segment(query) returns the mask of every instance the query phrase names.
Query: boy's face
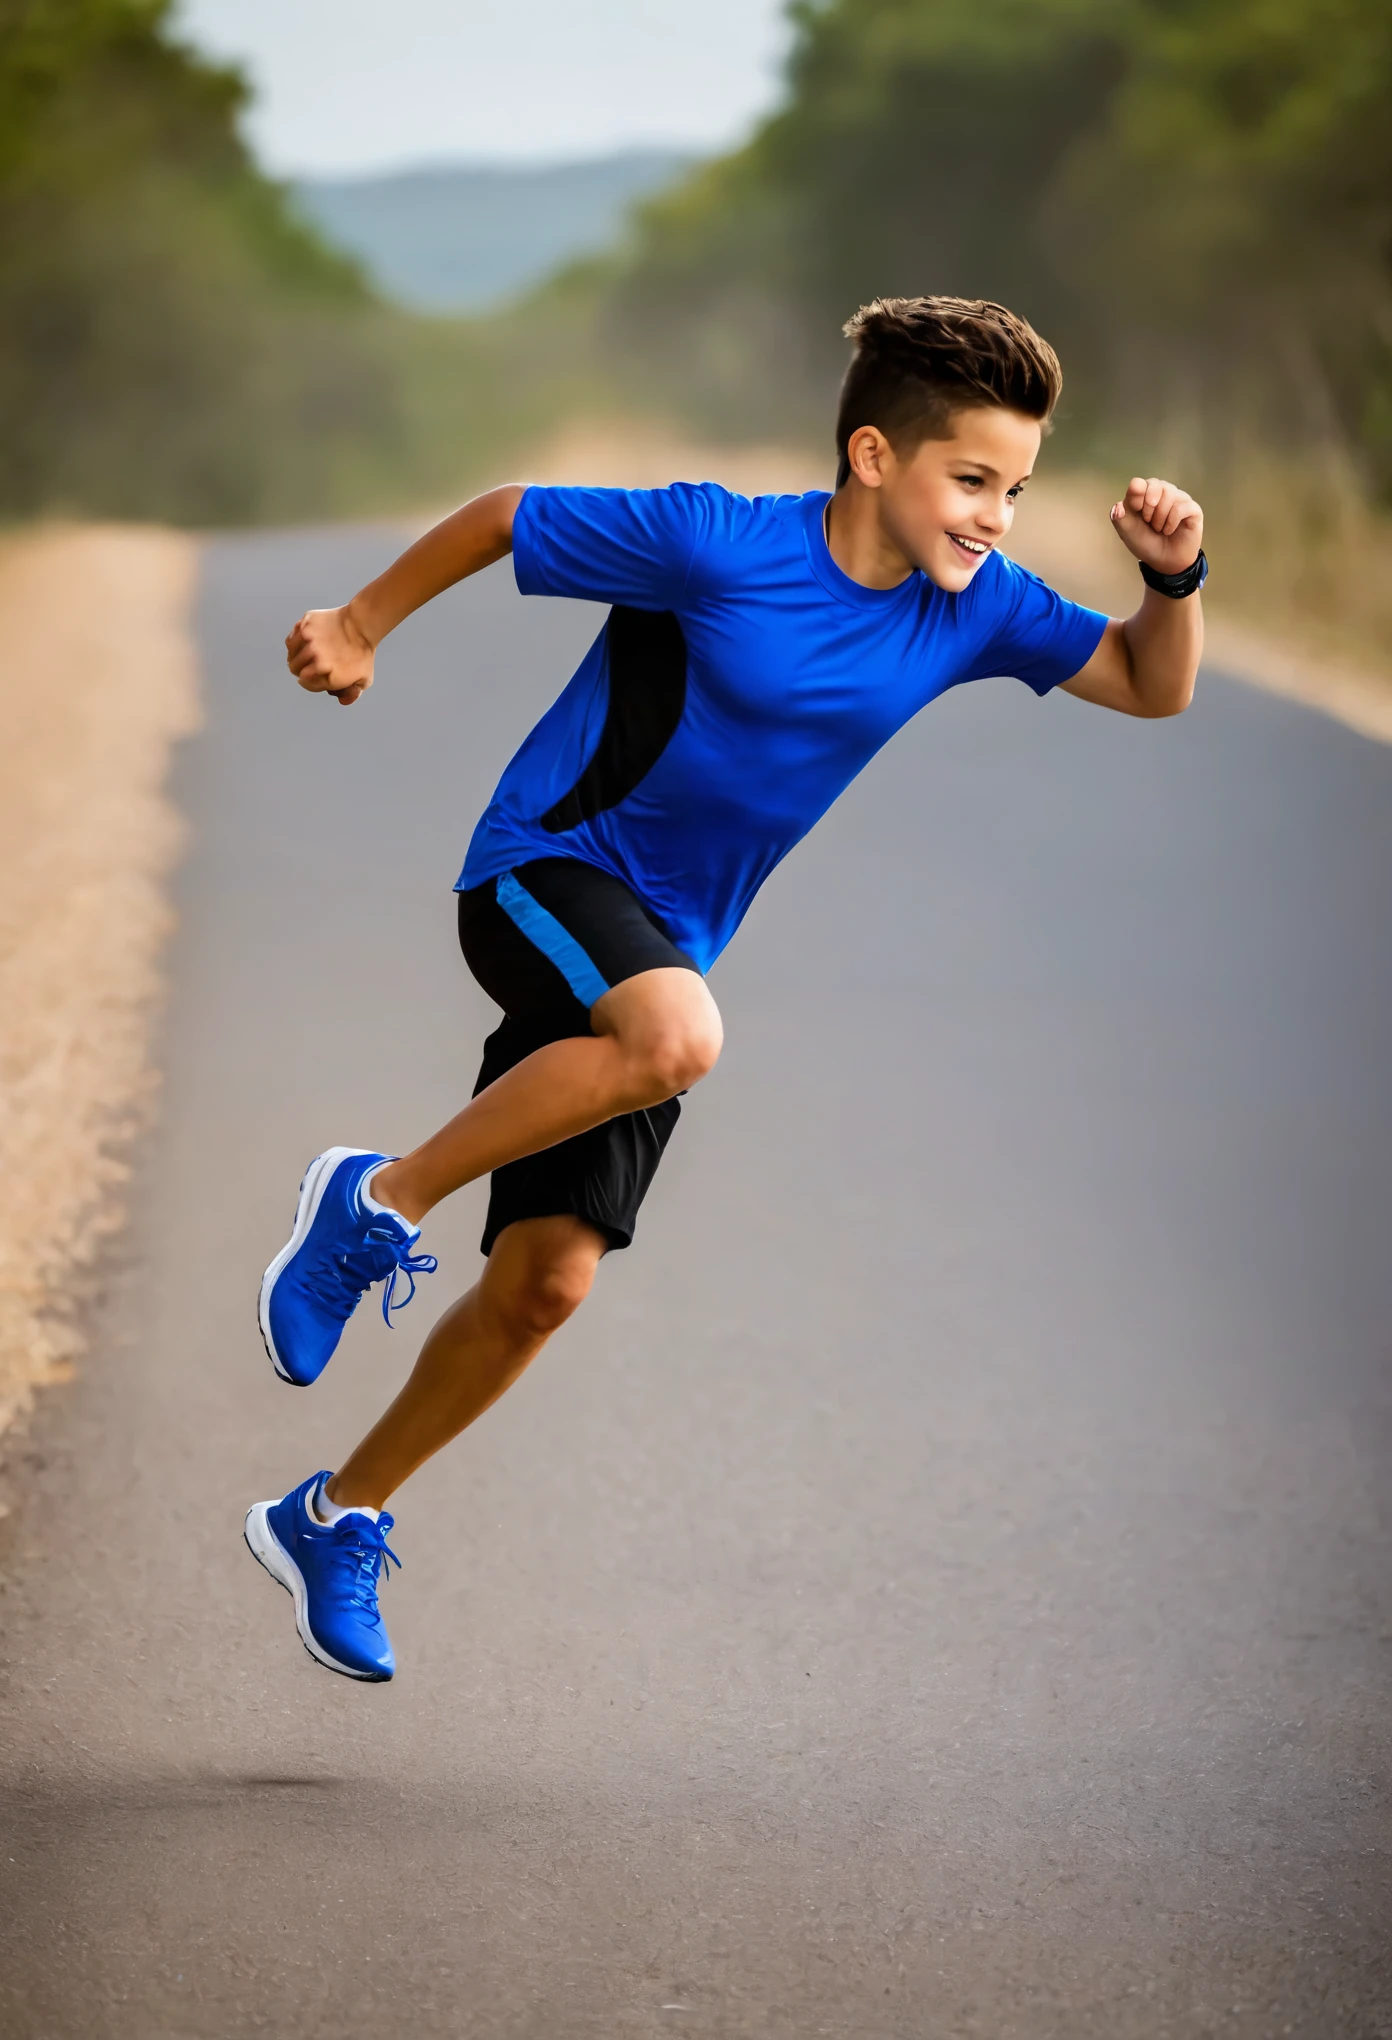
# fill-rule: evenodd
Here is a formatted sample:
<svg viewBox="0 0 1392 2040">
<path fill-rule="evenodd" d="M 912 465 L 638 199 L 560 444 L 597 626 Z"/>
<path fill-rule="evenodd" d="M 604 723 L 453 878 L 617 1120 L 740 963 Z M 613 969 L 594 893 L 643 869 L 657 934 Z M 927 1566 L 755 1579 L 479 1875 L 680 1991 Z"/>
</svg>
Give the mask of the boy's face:
<svg viewBox="0 0 1392 2040">
<path fill-rule="evenodd" d="M 997 406 L 967 409 L 954 414 L 952 438 L 923 440 L 900 460 L 879 433 L 877 505 L 882 534 L 910 565 L 920 568 L 944 591 L 964 590 L 994 547 L 1011 529 L 1016 499 L 1030 476 L 1041 444 L 1041 423 Z"/>
</svg>

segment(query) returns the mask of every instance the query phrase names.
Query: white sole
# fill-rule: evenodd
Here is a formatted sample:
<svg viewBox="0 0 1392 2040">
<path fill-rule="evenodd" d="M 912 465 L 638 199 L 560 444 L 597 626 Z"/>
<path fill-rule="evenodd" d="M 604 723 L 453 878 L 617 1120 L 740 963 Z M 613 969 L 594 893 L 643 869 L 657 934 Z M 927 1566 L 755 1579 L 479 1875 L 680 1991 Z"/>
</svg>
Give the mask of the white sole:
<svg viewBox="0 0 1392 2040">
<path fill-rule="evenodd" d="M 307 1621 L 307 1589 L 299 1568 L 275 1536 L 269 1524 L 269 1511 L 277 1502 L 268 1501 L 252 1506 L 246 1518 L 244 1536 L 250 1552 L 271 1576 L 292 1595 L 298 1635 L 306 1650 L 317 1662 L 336 1673 L 368 1683 L 386 1683 L 384 1679 L 351 1668 L 335 1659 L 314 1638 Z"/>
<path fill-rule="evenodd" d="M 340 1162 L 346 1159 L 375 1152 L 344 1147 L 334 1147 L 317 1156 L 309 1165 L 300 1187 L 292 1235 L 264 1272 L 258 1298 L 258 1323 L 266 1350 L 278 1377 L 290 1385 L 299 1386 L 313 1385 L 298 1382 L 284 1367 L 277 1352 L 270 1325 L 270 1302 L 275 1283 L 284 1268 L 303 1242 L 314 1220 L 327 1182 Z"/>
</svg>

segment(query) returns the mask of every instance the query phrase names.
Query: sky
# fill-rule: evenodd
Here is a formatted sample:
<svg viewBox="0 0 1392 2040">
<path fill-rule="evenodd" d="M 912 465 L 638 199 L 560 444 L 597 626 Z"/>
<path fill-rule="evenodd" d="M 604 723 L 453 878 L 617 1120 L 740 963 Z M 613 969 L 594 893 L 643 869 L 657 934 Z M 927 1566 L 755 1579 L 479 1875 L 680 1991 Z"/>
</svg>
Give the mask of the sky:
<svg viewBox="0 0 1392 2040">
<path fill-rule="evenodd" d="M 180 33 L 209 53 L 242 61 L 258 90 L 247 133 L 262 162 L 276 175 L 344 174 L 455 160 L 559 161 L 652 144 L 711 151 L 737 142 L 777 96 L 779 59 L 785 47 L 784 0 L 181 0 Z"/>
</svg>

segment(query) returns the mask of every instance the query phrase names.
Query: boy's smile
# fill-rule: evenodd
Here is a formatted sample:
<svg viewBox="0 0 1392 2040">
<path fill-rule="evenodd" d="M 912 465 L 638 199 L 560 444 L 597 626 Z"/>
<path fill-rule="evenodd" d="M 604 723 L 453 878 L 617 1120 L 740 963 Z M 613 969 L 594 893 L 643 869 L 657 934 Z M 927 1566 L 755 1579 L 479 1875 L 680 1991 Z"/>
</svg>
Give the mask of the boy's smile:
<svg viewBox="0 0 1392 2040">
<path fill-rule="evenodd" d="M 833 557 L 851 577 L 869 586 L 892 588 L 918 568 L 949 593 L 964 590 L 989 554 L 1011 529 L 1016 499 L 1029 479 L 1041 441 L 1040 423 L 998 406 L 978 406 L 954 414 L 950 439 L 927 439 L 897 455 L 885 434 L 870 426 L 852 436 L 852 479 L 833 501 L 827 528 Z"/>
</svg>

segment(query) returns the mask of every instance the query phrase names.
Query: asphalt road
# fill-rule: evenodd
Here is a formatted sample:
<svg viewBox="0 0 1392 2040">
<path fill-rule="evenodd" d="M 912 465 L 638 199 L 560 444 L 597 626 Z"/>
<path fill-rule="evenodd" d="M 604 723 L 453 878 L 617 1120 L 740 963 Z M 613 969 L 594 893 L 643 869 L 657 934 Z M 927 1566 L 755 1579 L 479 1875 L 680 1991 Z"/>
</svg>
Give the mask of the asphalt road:
<svg viewBox="0 0 1392 2040">
<path fill-rule="evenodd" d="M 456 957 L 450 889 L 472 822 L 513 742 L 566 676 L 595 614 L 516 598 L 503 567 L 406 628 L 369 700 L 349 713 L 297 694 L 277 666 L 279 635 L 305 602 L 337 600 L 383 561 L 388 535 L 363 531 L 222 540 L 209 549 L 202 607 L 209 719 L 177 774 L 194 835 L 181 880 L 162 1107 L 84 1373 L 12 1452 L 22 1505 L 4 1528 L 0 2030 L 16 2039 L 221 2040 L 221 2036 L 846 2036 L 846 2040 L 1392 2035 L 1388 1670 L 1392 1111 L 1392 751 L 1211 675 L 1188 717 L 1148 727 L 999 681 L 961 690 L 925 713 L 776 876 L 713 981 L 728 1022 L 727 1056 L 688 1108 L 631 1252 L 605 1265 L 593 1300 L 510 1397 L 401 1495 L 387 1612 L 402 1668 L 391 1687 L 361 1688 L 316 1669 L 295 1640 L 289 1603 L 242 1548 L 244 1508 L 338 1458 L 402 1375 L 431 1316 L 473 1277 L 483 1195 L 469 1191 L 429 1225 L 443 1267 L 391 1336 L 368 1309 L 312 1394 L 275 1382 L 253 1325 L 258 1274 L 286 1231 L 303 1162 L 325 1144 L 407 1145 L 467 1096 L 490 1011 Z"/>
</svg>

